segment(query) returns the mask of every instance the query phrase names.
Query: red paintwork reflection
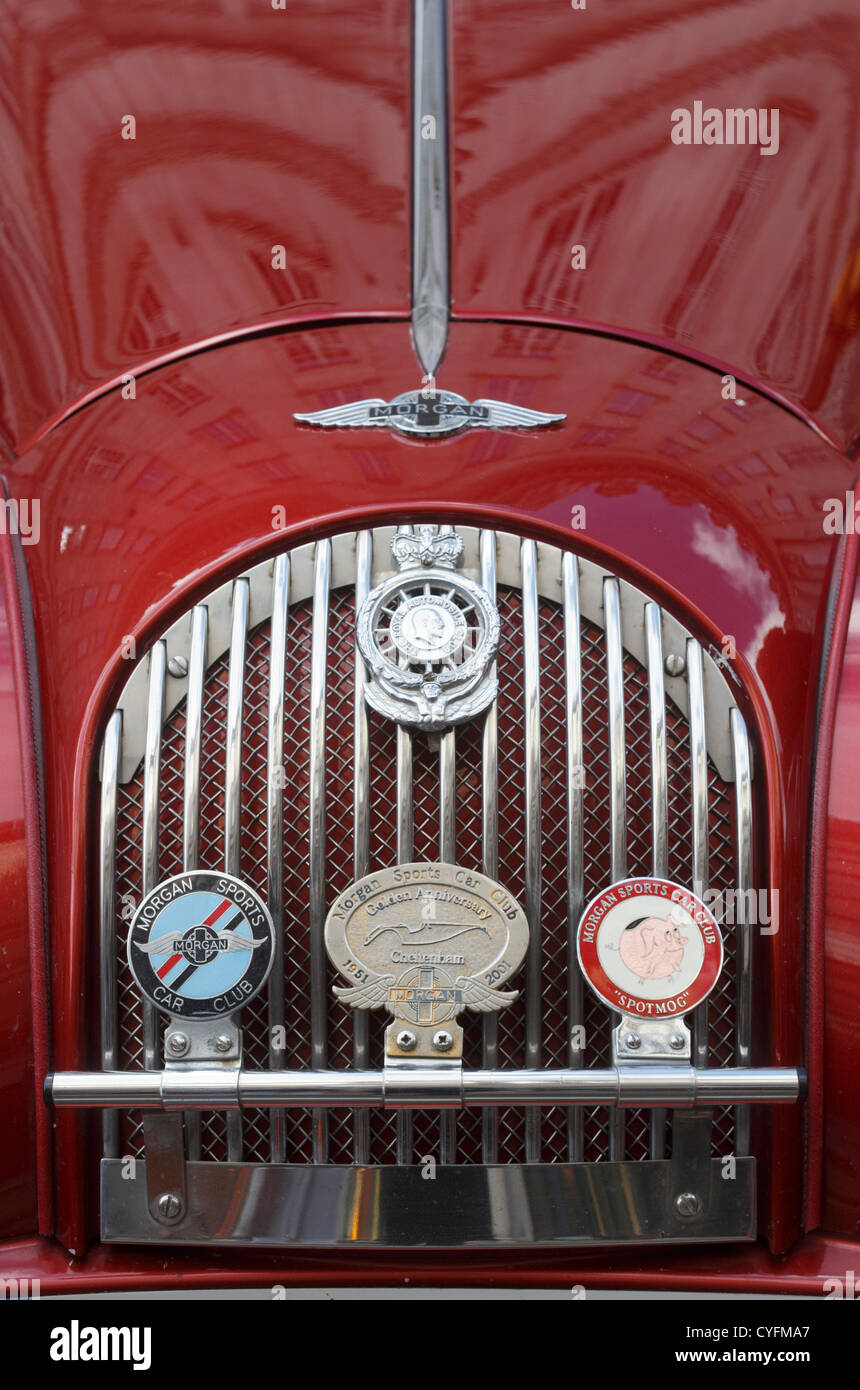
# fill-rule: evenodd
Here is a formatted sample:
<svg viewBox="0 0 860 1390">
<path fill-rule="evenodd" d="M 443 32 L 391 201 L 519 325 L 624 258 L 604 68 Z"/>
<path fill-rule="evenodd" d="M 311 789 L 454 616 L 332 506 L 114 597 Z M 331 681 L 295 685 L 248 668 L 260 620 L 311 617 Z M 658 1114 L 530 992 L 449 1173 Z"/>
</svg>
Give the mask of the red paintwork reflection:
<svg viewBox="0 0 860 1390">
<path fill-rule="evenodd" d="M 0 1114 L 3 1128 L 0 1140 L 0 1240 L 36 1230 L 36 1155 L 33 1074 L 33 1041 L 31 1019 L 31 981 L 29 960 L 27 870 L 25 847 L 25 814 L 21 762 L 21 747 L 7 608 L 8 597 L 0 580 L 0 794 Z M 8 545 L 7 539 L 0 534 L 0 545 Z"/>
<path fill-rule="evenodd" d="M 406 313 L 409 294 L 410 7 L 397 0 L 315 6 L 152 4 L 150 0 L 8 0 L 0 17 L 0 145 L 4 152 L 3 274 L 0 278 L 0 422 L 18 447 L 73 403 L 121 373 L 223 333 L 283 320 Z M 860 238 L 855 130 L 860 16 L 855 0 L 828 0 L 827 11 L 769 0 L 680 5 L 677 0 L 632 0 L 575 11 L 562 0 L 459 0 L 451 6 L 453 141 L 453 312 L 592 323 L 713 359 L 795 402 L 843 446 L 859 432 Z M 669 141 L 671 111 L 700 99 L 719 107 L 777 107 L 781 112 L 779 153 L 767 158 L 751 147 L 677 147 Z M 588 270 L 570 270 L 570 246 L 587 247 Z M 120 138 L 125 114 L 137 118 L 136 141 Z M 271 268 L 275 245 L 286 247 L 286 269 Z"/>
<path fill-rule="evenodd" d="M 744 407 L 721 400 L 719 377 L 691 364 L 626 344 L 540 328 L 454 325 L 444 379 L 470 399 L 489 396 L 570 415 L 563 429 L 532 436 L 481 432 L 426 446 L 380 431 L 330 433 L 295 427 L 290 413 L 415 386 L 405 325 L 330 328 L 233 345 L 141 378 L 134 402 L 113 394 L 66 422 L 11 468 L 13 493 L 41 499 L 42 542 L 26 550 L 36 607 L 44 701 L 52 907 L 57 1067 L 82 1063 L 82 974 L 94 920 L 86 910 L 86 866 L 93 812 L 90 759 L 108 693 L 128 672 L 118 653 L 127 634 L 145 641 L 229 565 L 235 570 L 293 538 L 272 530 L 273 509 L 283 508 L 297 538 L 372 520 L 446 511 L 544 533 L 616 568 L 689 617 L 705 641 L 733 635 L 762 734 L 762 785 L 769 779 L 770 863 L 783 908 L 780 933 L 768 941 L 773 960 L 772 1061 L 794 1065 L 803 1057 L 804 883 L 810 756 L 821 611 L 834 543 L 822 528 L 822 503 L 851 487 L 854 468 L 788 413 L 749 392 Z M 778 1165 L 770 1232 L 778 1247 L 795 1238 L 801 1174 L 800 1108 L 774 1111 L 769 1123 Z M 69 1112 L 57 1115 L 64 1239 L 81 1249 L 76 1122 Z M 570 529 L 571 508 L 586 505 L 586 530 Z"/>
<path fill-rule="evenodd" d="M 362 1249 L 325 1252 L 189 1249 L 182 1251 L 153 1247 L 95 1246 L 85 1258 L 72 1260 L 53 1241 L 39 1240 L 0 1245 L 0 1277 L 41 1279 L 41 1295 L 166 1289 L 205 1290 L 251 1287 L 270 1292 L 273 1285 L 303 1288 L 350 1285 L 372 1288 L 503 1288 L 566 1289 L 580 1283 L 587 1289 L 680 1290 L 695 1293 L 828 1295 L 827 1279 L 839 1278 L 845 1284 L 847 1271 L 857 1269 L 860 1245 L 831 1237 L 807 1236 L 786 1260 L 772 1256 L 761 1244 L 680 1247 L 541 1251 L 375 1252 Z"/>
<path fill-rule="evenodd" d="M 246 5 L 178 4 L 107 0 L 9 0 L 0 11 L 0 146 L 3 150 L 3 271 L 0 281 L 0 421 L 18 445 L 58 411 L 104 381 L 178 347 L 252 323 L 295 317 L 406 310 L 409 302 L 409 6 L 384 0 L 273 9 L 268 0 Z M 136 140 L 121 139 L 123 116 L 136 117 Z M 285 269 L 272 269 L 272 246 L 285 247 Z"/>
<path fill-rule="evenodd" d="M 860 1036 L 860 799 L 857 794 L 857 772 L 860 767 L 860 583 L 856 588 L 845 652 L 834 735 L 827 846 L 825 964 L 825 1226 L 857 1236 L 860 1231 L 860 1203 L 858 1199 L 858 1155 L 860 1151 L 860 1110 L 857 1105 L 858 1043 Z"/>
<path fill-rule="evenodd" d="M 577 9 L 556 0 L 459 0 L 451 6 L 455 93 L 453 235 L 455 310 L 462 314 L 519 315 L 606 325 L 709 356 L 798 403 L 844 446 L 860 431 L 860 215 L 860 165 L 856 159 L 857 85 L 860 68 L 860 9 L 855 0 L 829 0 L 825 7 L 786 5 L 785 0 L 723 0 L 715 4 L 636 0 Z M 757 146 L 673 145 L 671 112 L 699 101 L 714 108 L 779 108 L 781 141 L 776 155 L 761 156 Z M 571 270 L 571 246 L 586 246 L 587 270 Z"/>
</svg>

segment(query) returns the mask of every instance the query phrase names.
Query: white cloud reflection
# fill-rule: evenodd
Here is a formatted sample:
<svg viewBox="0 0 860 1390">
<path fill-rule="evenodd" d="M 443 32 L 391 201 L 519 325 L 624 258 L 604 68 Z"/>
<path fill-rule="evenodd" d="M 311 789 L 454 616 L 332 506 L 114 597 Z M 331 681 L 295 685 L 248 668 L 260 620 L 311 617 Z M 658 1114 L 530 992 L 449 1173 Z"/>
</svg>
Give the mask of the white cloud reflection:
<svg viewBox="0 0 860 1390">
<path fill-rule="evenodd" d="M 692 548 L 694 552 L 714 564 L 724 575 L 729 584 L 740 593 L 750 595 L 756 607 L 762 611 L 763 617 L 745 647 L 744 655 L 754 665 L 770 632 L 785 630 L 786 616 L 773 589 L 770 576 L 750 553 L 742 548 L 735 529 L 730 526 L 718 531 L 700 521 L 694 522 Z"/>
</svg>

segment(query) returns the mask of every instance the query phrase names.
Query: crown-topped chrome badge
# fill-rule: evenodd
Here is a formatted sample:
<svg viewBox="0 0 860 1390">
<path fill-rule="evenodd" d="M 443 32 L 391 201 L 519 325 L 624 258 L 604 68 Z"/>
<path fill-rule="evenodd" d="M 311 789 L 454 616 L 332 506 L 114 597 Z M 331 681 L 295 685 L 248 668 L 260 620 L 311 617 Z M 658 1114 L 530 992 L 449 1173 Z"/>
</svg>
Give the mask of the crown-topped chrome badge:
<svg viewBox="0 0 860 1390">
<path fill-rule="evenodd" d="M 453 1021 L 465 1008 L 486 1013 L 500 1010 L 514 1003 L 518 992 L 499 989 L 518 968 L 525 957 L 529 938 L 528 922 L 519 904 L 501 885 L 481 873 L 444 863 L 411 863 L 379 871 L 356 882 L 335 900 L 327 917 L 324 940 L 331 961 L 349 983 L 347 987 L 334 987 L 335 996 L 351 1008 L 369 1010 L 384 1007 L 395 1021 L 386 1032 L 386 1053 L 390 1057 L 438 1058 L 439 1052 L 454 1060 L 462 1055 L 462 1029 Z"/>
<path fill-rule="evenodd" d="M 487 428 L 503 430 L 540 428 L 564 422 L 565 414 L 552 414 L 489 399 L 482 399 L 472 402 L 454 392 L 437 389 L 419 389 L 406 392 L 387 402 L 380 398 L 371 398 L 314 412 L 294 414 L 293 419 L 300 423 L 325 428 L 359 428 L 386 427 L 398 433 L 429 439 L 449 437 L 471 428 Z"/>
<path fill-rule="evenodd" d="M 357 642 L 372 677 L 365 686 L 365 698 L 374 709 L 401 724 L 434 731 L 471 718 L 486 708 L 496 696 L 497 682 L 492 667 L 499 640 L 500 624 L 497 608 L 486 590 L 453 569 L 463 553 L 463 541 L 453 530 L 418 525 L 413 533 L 400 533 L 392 539 L 391 550 L 401 572 L 374 589 L 364 601 L 357 615 Z"/>
</svg>

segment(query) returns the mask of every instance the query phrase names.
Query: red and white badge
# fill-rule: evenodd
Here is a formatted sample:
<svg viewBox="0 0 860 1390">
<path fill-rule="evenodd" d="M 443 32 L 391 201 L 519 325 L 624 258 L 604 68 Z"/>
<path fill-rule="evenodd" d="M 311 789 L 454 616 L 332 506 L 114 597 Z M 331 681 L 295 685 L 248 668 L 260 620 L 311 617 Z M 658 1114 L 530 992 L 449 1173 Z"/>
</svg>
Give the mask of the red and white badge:
<svg viewBox="0 0 860 1390">
<path fill-rule="evenodd" d="M 657 878 L 631 878 L 612 884 L 590 902 L 581 918 L 577 940 L 578 959 L 585 977 L 595 994 L 614 1010 L 634 1017 L 652 1018 L 685 1014 L 704 1001 L 718 980 L 723 965 L 723 944 L 714 916 L 699 898 L 679 884 Z"/>
</svg>

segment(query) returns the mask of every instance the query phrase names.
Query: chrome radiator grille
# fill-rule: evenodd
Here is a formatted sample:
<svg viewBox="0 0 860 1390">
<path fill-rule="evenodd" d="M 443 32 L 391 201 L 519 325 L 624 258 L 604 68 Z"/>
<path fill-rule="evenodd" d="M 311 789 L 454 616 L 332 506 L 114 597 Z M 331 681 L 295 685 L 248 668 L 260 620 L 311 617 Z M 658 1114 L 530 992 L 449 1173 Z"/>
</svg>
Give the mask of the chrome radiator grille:
<svg viewBox="0 0 860 1390">
<path fill-rule="evenodd" d="M 444 859 L 493 874 L 528 907 L 536 955 L 518 980 L 519 1004 L 490 1020 L 464 1016 L 466 1067 L 609 1066 L 611 1018 L 583 987 L 568 942 L 584 902 L 615 877 L 653 874 L 722 891 L 750 888 L 750 784 L 734 770 L 746 766 L 746 732 L 718 668 L 672 618 L 609 573 L 550 546 L 463 528 L 469 572 L 496 588 L 503 631 L 497 661 L 499 698 L 486 717 L 437 736 L 407 733 L 366 708 L 356 694 L 364 675 L 355 655 L 355 599 L 387 574 L 390 528 L 309 545 L 228 584 L 171 629 L 135 673 L 107 730 L 103 768 L 103 1051 L 107 1068 L 160 1067 L 160 1024 L 144 1012 L 124 960 L 127 919 L 145 891 L 182 868 L 228 868 L 260 891 L 283 924 L 284 970 L 242 1014 L 246 1068 L 382 1066 L 382 1026 L 378 1015 L 355 1017 L 331 995 L 334 979 L 317 934 L 327 906 L 356 876 L 404 859 Z M 338 1165 L 416 1163 L 426 1156 L 461 1164 L 660 1159 L 671 1151 L 671 1117 L 655 1110 L 576 1109 L 465 1111 L 460 1115 L 343 1111 L 187 1116 L 189 1158 Z M 735 932 L 726 929 L 727 966 L 694 1033 L 696 1066 L 749 1065 L 750 961 L 737 959 Z M 144 1154 L 142 1123 L 130 1113 L 105 1119 L 105 1157 Z M 729 1107 L 715 1111 L 711 1143 L 717 1155 L 745 1152 L 746 1136 Z M 286 1058 L 271 1054 L 268 1028 L 285 1024 Z M 685 659 L 684 675 L 663 677 L 668 652 Z M 571 1049 L 570 1028 L 585 1023 L 586 1049 Z"/>
</svg>

